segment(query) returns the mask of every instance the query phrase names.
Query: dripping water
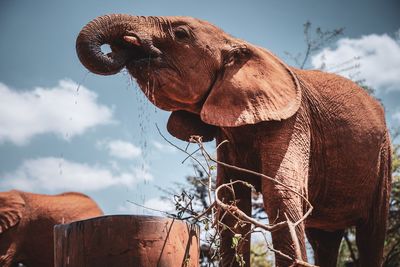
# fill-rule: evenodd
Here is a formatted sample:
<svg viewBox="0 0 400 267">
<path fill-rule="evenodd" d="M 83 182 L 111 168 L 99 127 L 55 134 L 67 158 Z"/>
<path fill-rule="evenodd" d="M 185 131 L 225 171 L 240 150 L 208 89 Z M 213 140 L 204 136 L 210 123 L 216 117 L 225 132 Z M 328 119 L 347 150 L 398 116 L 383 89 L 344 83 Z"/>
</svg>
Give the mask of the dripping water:
<svg viewBox="0 0 400 267">
<path fill-rule="evenodd" d="M 84 83 L 86 81 L 87 77 L 90 72 L 89 71 L 85 71 L 84 75 L 83 76 L 79 82 L 77 86 L 76 91 L 74 103 L 76 105 L 78 104 L 78 100 L 79 92 L 81 87 Z M 69 139 L 70 135 L 70 133 L 68 132 L 65 133 L 65 138 L 68 139 Z M 72 117 L 69 117 L 69 120 L 72 121 Z"/>
<path fill-rule="evenodd" d="M 127 78 L 127 83 L 126 90 L 133 90 L 135 95 L 137 105 L 135 110 L 131 112 L 137 114 L 139 126 L 138 128 L 138 132 L 134 131 L 133 135 L 139 137 L 139 146 L 142 152 L 141 159 L 140 167 L 140 171 L 144 173 L 148 171 L 149 167 L 151 164 L 149 161 L 149 143 L 148 137 L 149 129 L 149 125 L 152 125 L 152 117 L 154 117 L 155 112 L 152 112 L 152 105 L 148 99 L 154 99 L 154 87 L 150 81 L 147 81 L 146 86 L 143 91 L 139 87 L 134 78 L 126 71 L 122 72 Z M 150 182 L 147 180 L 143 180 L 143 182 L 137 184 L 137 190 L 139 193 L 135 197 L 138 199 L 139 203 L 144 204 L 146 201 L 146 195 L 139 192 L 146 192 L 140 187 L 145 186 Z M 142 208 L 137 211 L 145 215 L 145 210 Z"/>
<path fill-rule="evenodd" d="M 90 72 L 86 70 L 84 74 L 77 85 L 74 103 L 76 105 L 78 104 L 78 100 L 79 92 L 81 87 L 84 83 L 86 81 L 87 77 Z M 61 177 L 63 174 L 63 170 L 64 154 L 62 151 L 60 154 L 58 166 L 59 174 Z M 67 131 L 64 136 L 68 140 L 70 136 L 70 133 Z M 71 121 L 73 120 L 72 115 L 70 118 L 69 116 L 69 121 Z"/>
<path fill-rule="evenodd" d="M 60 177 L 61 176 L 63 175 L 63 167 L 62 169 L 63 165 L 63 163 L 64 157 L 62 152 L 60 156 L 60 161 L 58 165 Z"/>
<path fill-rule="evenodd" d="M 78 96 L 79 94 L 79 90 L 82 84 L 86 81 L 87 77 L 90 72 L 88 71 L 86 71 L 83 77 L 78 84 L 77 88 L 76 90 Z"/>
</svg>

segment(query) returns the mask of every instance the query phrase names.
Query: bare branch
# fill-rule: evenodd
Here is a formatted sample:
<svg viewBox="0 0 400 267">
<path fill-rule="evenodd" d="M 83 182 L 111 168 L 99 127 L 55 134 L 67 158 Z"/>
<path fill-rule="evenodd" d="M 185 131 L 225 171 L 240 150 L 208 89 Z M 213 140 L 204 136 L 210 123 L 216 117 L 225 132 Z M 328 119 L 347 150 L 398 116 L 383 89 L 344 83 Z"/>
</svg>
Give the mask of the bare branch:
<svg viewBox="0 0 400 267">
<path fill-rule="evenodd" d="M 243 264 L 243 257 L 239 252 L 242 245 L 241 243 L 245 241 L 247 236 L 259 229 L 270 232 L 282 229 L 287 226 L 296 249 L 296 257 L 294 258 L 279 251 L 274 249 L 268 243 L 268 248 L 275 253 L 283 257 L 292 261 L 297 266 L 304 266 L 309 267 L 313 266 L 302 260 L 301 255 L 299 241 L 296 234 L 295 227 L 304 221 L 311 212 L 313 208 L 307 197 L 287 185 L 276 179 L 260 173 L 250 170 L 225 163 L 213 158 L 206 150 L 203 145 L 201 136 L 191 136 L 190 142 L 197 144 L 198 148 L 193 152 L 188 152 L 187 149 L 182 149 L 171 142 L 163 135 L 157 127 L 159 133 L 165 141 L 187 155 L 185 159 L 190 158 L 194 160 L 206 174 L 206 178 L 208 182 L 207 188 L 210 206 L 201 212 L 194 212 L 192 204 L 193 198 L 184 192 L 182 199 L 178 199 L 178 203 L 176 204 L 179 209 L 178 215 L 186 212 L 190 215 L 183 219 L 189 219 L 202 222 L 207 224 L 211 223 L 211 227 L 216 230 L 211 238 L 210 249 L 214 246 L 220 246 L 216 242 L 222 230 L 228 230 L 236 237 L 235 246 L 236 253 L 234 258 L 239 264 Z M 212 184 L 212 171 L 214 167 L 212 163 L 246 173 L 258 176 L 269 180 L 285 188 L 299 197 L 304 200 L 308 207 L 307 212 L 296 222 L 291 222 L 286 216 L 286 221 L 266 225 L 248 215 L 236 206 L 235 193 L 233 185 L 240 183 L 254 190 L 254 188 L 251 184 L 241 180 L 237 180 L 225 183 L 213 189 Z M 238 236 L 234 230 L 238 225 L 249 224 L 253 226 L 250 231 L 243 236 Z M 233 201 L 228 204 L 223 201 L 220 197 L 220 190 L 226 189 L 233 195 Z M 232 216 L 237 220 L 236 225 L 232 228 L 222 223 L 223 219 L 228 214 Z M 194 157 L 197 151 L 201 153 L 200 154 L 204 160 L 204 164 Z M 217 145 L 218 150 L 227 141 L 224 141 Z M 214 255 L 211 260 L 217 259 L 220 255 Z M 189 201 L 185 204 L 179 202 L 186 199 Z M 217 212 L 222 216 L 217 217 L 213 215 Z"/>
</svg>

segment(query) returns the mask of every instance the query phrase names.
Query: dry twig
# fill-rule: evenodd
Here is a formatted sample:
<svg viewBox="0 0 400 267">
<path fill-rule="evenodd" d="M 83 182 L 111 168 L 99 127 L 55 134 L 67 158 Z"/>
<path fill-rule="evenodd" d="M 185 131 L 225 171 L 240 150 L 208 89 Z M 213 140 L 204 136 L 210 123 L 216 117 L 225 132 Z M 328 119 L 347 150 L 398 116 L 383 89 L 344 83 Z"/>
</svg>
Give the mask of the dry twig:
<svg viewBox="0 0 400 267">
<path fill-rule="evenodd" d="M 313 208 L 306 196 L 278 180 L 261 173 L 231 165 L 213 158 L 206 150 L 203 145 L 201 136 L 192 136 L 190 142 L 197 144 L 198 148 L 193 152 L 188 152 L 187 149 L 183 149 L 174 144 L 165 137 L 157 127 L 158 132 L 165 141 L 188 156 L 184 159 L 186 160 L 189 158 L 195 161 L 204 171 L 207 175 L 208 179 L 208 196 L 210 204 L 208 208 L 199 213 L 187 209 L 191 206 L 191 202 L 184 206 L 180 212 L 187 212 L 191 215 L 184 219 L 192 219 L 196 222 L 200 221 L 209 224 L 216 230 L 211 239 L 211 245 L 215 245 L 215 243 L 218 239 L 220 230 L 225 229 L 231 231 L 236 239 L 235 244 L 235 250 L 238 251 L 241 246 L 239 243 L 244 241 L 247 236 L 261 229 L 268 232 L 277 231 L 287 226 L 291 236 L 295 249 L 295 257 L 290 256 L 280 251 L 275 249 L 267 242 L 267 248 L 282 257 L 292 261 L 295 266 L 315 267 L 316 266 L 303 261 L 299 242 L 295 228 L 309 216 Z M 220 199 L 219 194 L 221 189 L 226 189 L 230 191 L 234 198 L 235 194 L 233 185 L 240 183 L 253 189 L 253 185 L 241 180 L 237 180 L 226 183 L 219 186 L 213 191 L 211 184 L 212 171 L 213 167 L 210 162 L 245 173 L 252 174 L 271 181 L 281 186 L 303 199 L 306 204 L 308 209 L 300 219 L 293 223 L 286 215 L 286 221 L 266 225 L 255 219 L 249 216 L 237 207 L 235 200 L 230 204 L 226 204 Z M 238 237 L 234 230 L 221 222 L 225 214 L 229 214 L 238 220 L 238 224 L 250 224 L 254 227 L 244 236 Z M 206 164 L 202 164 L 195 156 L 199 151 Z M 243 264 L 241 255 L 237 253 L 235 259 L 239 264 Z M 218 213 L 222 214 L 217 221 L 214 215 Z M 217 149 L 226 142 L 225 141 L 217 145 Z M 214 201 L 212 201 L 212 195 L 214 195 Z"/>
</svg>

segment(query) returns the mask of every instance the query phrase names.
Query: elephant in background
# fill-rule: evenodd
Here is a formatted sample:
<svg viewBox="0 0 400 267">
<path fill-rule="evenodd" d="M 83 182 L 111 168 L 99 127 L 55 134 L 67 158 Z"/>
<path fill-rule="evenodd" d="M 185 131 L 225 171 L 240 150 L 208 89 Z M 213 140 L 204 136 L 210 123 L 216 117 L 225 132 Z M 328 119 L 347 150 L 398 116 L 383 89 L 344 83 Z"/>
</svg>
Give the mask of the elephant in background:
<svg viewBox="0 0 400 267">
<path fill-rule="evenodd" d="M 93 200 L 84 194 L 72 192 L 64 193 L 57 195 L 46 195 L 29 193 L 20 191 L 13 190 L 6 192 L 0 192 L 0 266 L 5 267 L 19 266 L 19 264 L 29 267 L 54 267 L 54 262 L 53 227 L 57 224 L 66 223 L 98 216 L 103 215 L 103 212 Z"/>
<path fill-rule="evenodd" d="M 78 35 L 76 43 L 77 54 L 83 65 L 92 72 L 102 75 L 109 75 L 117 73 L 124 68 L 136 79 L 141 89 L 152 103 L 161 109 L 172 111 L 167 126 L 168 131 L 174 136 L 185 141 L 192 135 L 203 135 L 203 142 L 215 139 L 218 144 L 225 140 L 229 141 L 218 149 L 217 156 L 219 161 L 258 172 L 273 178 L 307 197 L 314 207 L 313 213 L 303 222 L 297 225 L 296 232 L 299 242 L 301 258 L 306 261 L 305 234 L 312 245 L 317 264 L 321 266 L 336 266 L 338 250 L 345 228 L 356 225 L 360 266 L 381 266 L 391 181 L 391 146 L 382 106 L 355 83 L 340 76 L 319 71 L 307 71 L 294 68 L 287 65 L 267 50 L 231 36 L 210 23 L 189 17 L 151 17 L 114 14 L 96 18 L 85 26 Z M 298 221 L 304 214 L 306 207 L 303 199 L 283 186 L 272 182 L 257 175 L 248 175 L 225 167 L 220 164 L 217 171 L 217 185 L 244 178 L 262 192 L 266 213 L 276 222 L 285 221 L 287 216 L 292 221 Z M 295 250 L 289 231 L 285 228 L 272 233 L 274 248 L 294 258 L 300 252 Z M 221 249 L 222 255 L 221 266 L 239 266 L 234 260 L 235 251 L 232 247 L 232 232 L 225 230 L 222 234 Z M 239 185 L 234 188 L 238 205 L 241 210 L 251 216 L 251 193 L 249 188 Z M 250 230 L 249 225 L 237 224 L 234 216 L 226 216 L 220 219 L 243 236 Z M 291 260 L 276 254 L 276 266 L 288 266 L 294 264 Z M 241 251 L 248 267 L 250 242 L 249 238 Z M 102 44 L 109 44 L 112 52 L 105 54 L 101 51 Z M 224 193 L 224 200 L 232 200 L 232 194 Z"/>
</svg>

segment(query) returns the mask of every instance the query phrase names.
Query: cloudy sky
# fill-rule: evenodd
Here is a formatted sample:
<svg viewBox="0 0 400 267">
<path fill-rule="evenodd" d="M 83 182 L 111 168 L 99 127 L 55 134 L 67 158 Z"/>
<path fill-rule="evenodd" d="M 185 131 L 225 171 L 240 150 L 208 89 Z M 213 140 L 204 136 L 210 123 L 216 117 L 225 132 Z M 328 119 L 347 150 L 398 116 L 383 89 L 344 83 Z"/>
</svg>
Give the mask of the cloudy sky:
<svg viewBox="0 0 400 267">
<path fill-rule="evenodd" d="M 185 156 L 167 144 L 157 132 L 156 123 L 167 137 L 180 145 L 185 145 L 171 137 L 165 130 L 168 113 L 152 107 L 139 91 L 136 84 L 124 73 L 105 77 L 88 73 L 78 60 L 75 51 L 75 39 L 82 26 L 97 16 L 109 13 L 123 13 L 143 15 L 183 15 L 196 17 L 210 21 L 233 35 L 269 49 L 290 64 L 295 63 L 285 55 L 285 51 L 295 54 L 305 51 L 303 24 L 308 20 L 324 29 L 345 28 L 344 34 L 336 41 L 313 54 L 306 68 L 322 68 L 358 80 L 363 80 L 375 89 L 375 96 L 381 100 L 385 106 L 390 127 L 400 126 L 400 4 L 398 0 L 374 1 L 357 0 L 348 2 L 307 0 L 297 1 L 282 0 L 276 1 L 241 1 L 127 0 L 103 1 L 1 0 L 0 8 L 0 192 L 15 188 L 40 193 L 57 193 L 65 191 L 80 191 L 92 196 L 107 213 L 145 212 L 126 201 L 130 200 L 155 209 L 168 209 L 170 205 L 158 199 L 162 193 L 156 187 L 167 188 L 194 172 L 189 163 L 181 164 Z"/>
</svg>

